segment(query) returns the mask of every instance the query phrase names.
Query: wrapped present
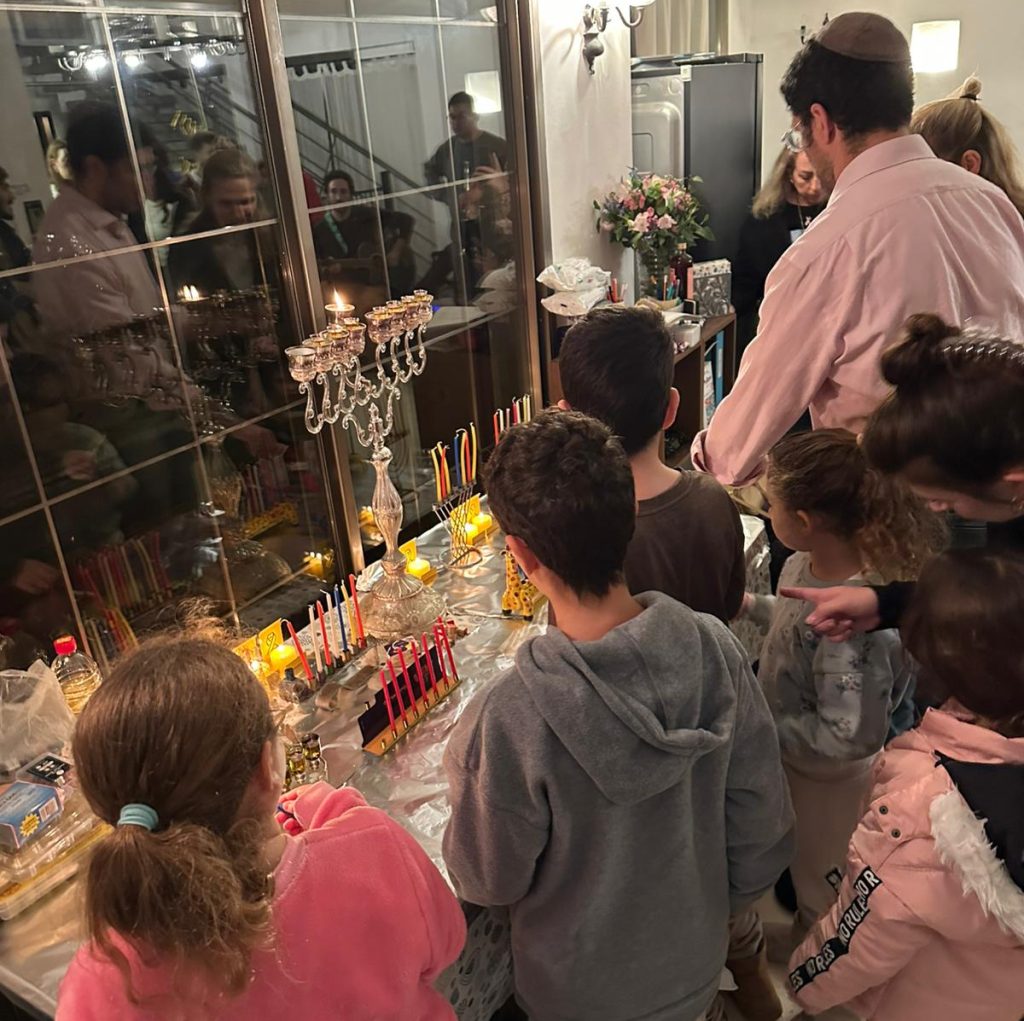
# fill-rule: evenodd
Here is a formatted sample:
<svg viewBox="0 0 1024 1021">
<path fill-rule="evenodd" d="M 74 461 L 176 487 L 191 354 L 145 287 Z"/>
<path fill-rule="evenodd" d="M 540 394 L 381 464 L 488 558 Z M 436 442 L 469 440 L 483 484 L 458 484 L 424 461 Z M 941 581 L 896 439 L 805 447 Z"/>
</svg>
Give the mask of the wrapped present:
<svg viewBox="0 0 1024 1021">
<path fill-rule="evenodd" d="M 699 313 L 706 316 L 728 315 L 732 310 L 731 297 L 731 264 L 726 258 L 704 262 L 695 263 L 693 268 L 694 288 L 694 296 L 697 300 Z"/>
</svg>

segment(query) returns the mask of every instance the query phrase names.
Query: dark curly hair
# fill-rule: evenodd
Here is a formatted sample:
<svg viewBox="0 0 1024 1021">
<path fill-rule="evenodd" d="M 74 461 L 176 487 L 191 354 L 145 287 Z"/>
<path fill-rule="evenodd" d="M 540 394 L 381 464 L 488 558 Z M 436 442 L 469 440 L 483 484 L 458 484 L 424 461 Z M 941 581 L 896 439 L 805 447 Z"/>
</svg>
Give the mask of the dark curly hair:
<svg viewBox="0 0 1024 1021">
<path fill-rule="evenodd" d="M 621 444 L 602 423 L 581 413 L 549 409 L 537 415 L 531 422 L 513 427 L 502 437 L 487 466 L 486 484 L 492 511 L 505 534 L 523 540 L 540 562 L 579 595 L 605 595 L 623 576 L 624 557 L 635 527 L 635 496 L 632 472 Z"/>
</svg>

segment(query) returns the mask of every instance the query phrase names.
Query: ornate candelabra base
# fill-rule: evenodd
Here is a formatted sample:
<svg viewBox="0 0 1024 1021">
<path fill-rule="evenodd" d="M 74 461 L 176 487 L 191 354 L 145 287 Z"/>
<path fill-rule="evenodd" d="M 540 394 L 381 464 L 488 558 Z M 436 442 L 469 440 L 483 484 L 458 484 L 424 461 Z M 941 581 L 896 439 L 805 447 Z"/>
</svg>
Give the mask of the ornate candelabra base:
<svg viewBox="0 0 1024 1021">
<path fill-rule="evenodd" d="M 409 635 L 419 635 L 444 612 L 444 600 L 406 571 L 406 558 L 397 548 L 397 539 L 403 516 L 401 497 L 391 480 L 388 472 L 393 453 L 385 446 L 379 446 L 370 457 L 376 472 L 376 481 L 372 502 L 374 518 L 385 539 L 386 552 L 381 562 L 384 574 L 373 586 L 365 605 L 364 619 L 367 632 L 380 640 L 388 641 Z"/>
</svg>

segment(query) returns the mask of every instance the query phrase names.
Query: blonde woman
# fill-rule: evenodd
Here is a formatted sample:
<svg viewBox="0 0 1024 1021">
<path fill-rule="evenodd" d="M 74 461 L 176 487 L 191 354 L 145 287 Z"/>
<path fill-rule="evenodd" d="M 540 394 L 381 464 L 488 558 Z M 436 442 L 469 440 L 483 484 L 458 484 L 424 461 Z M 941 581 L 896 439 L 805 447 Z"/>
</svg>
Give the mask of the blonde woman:
<svg viewBox="0 0 1024 1021">
<path fill-rule="evenodd" d="M 1024 181 L 1017 153 L 1005 127 L 979 103 L 982 85 L 978 77 L 970 76 L 950 97 L 925 104 L 915 111 L 911 123 L 912 131 L 923 136 L 933 151 L 940 159 L 960 165 L 970 172 L 979 175 L 1000 187 L 1024 216 Z"/>
<path fill-rule="evenodd" d="M 758 312 L 768 274 L 785 251 L 808 226 L 824 205 L 825 195 L 813 167 L 805 153 L 795 153 L 786 148 L 781 152 L 768 179 L 754 200 L 751 213 L 741 231 L 739 246 L 733 266 L 733 301 L 738 319 L 738 333 L 741 352 L 756 333 Z"/>
</svg>

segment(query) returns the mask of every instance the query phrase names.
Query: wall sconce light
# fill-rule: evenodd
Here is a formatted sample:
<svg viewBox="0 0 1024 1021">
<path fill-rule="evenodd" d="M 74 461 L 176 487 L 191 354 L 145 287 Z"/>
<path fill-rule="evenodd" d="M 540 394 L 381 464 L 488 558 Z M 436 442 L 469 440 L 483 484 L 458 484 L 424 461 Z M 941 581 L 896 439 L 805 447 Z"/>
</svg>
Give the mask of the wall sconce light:
<svg viewBox="0 0 1024 1021">
<path fill-rule="evenodd" d="M 583 53 L 590 75 L 594 74 L 594 65 L 596 60 L 605 50 L 601 34 L 606 30 L 612 7 L 609 0 L 597 0 L 596 4 L 586 4 L 583 15 L 584 32 Z M 656 0 L 631 0 L 630 7 L 639 10 L 636 19 L 632 20 L 622 13 L 622 7 L 616 6 L 615 9 L 624 25 L 630 28 L 635 28 L 642 22 L 645 9 L 653 4 Z"/>
<path fill-rule="evenodd" d="M 911 52 L 912 66 L 915 73 L 937 73 L 957 70 L 959 56 L 960 20 L 947 20 L 912 23 Z"/>
</svg>

